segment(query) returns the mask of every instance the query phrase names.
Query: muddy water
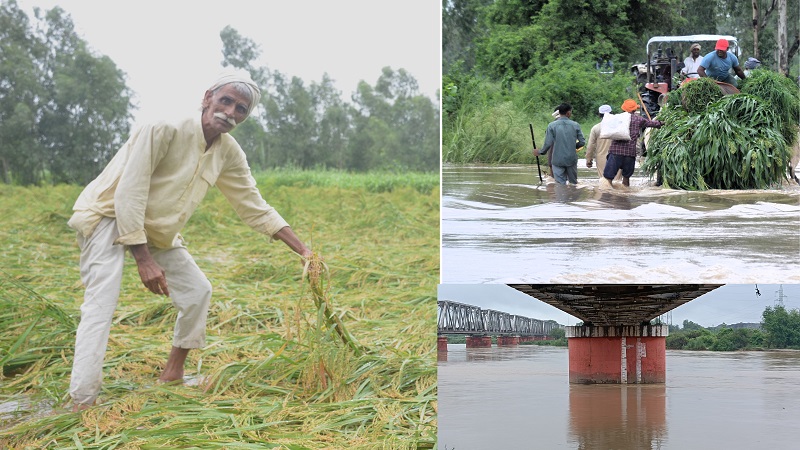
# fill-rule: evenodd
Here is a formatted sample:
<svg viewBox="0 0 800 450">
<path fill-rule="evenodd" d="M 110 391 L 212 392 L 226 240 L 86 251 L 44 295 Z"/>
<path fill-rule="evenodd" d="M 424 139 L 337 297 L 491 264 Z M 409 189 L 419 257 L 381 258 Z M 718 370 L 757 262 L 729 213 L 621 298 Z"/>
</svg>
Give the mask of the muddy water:
<svg viewBox="0 0 800 450">
<path fill-rule="evenodd" d="M 568 354 L 566 349 L 530 346 L 511 348 L 467 349 L 462 345 L 449 345 L 446 360 L 440 360 L 438 368 L 439 428 L 439 449 L 460 450 L 497 448 L 522 449 L 603 449 L 632 450 L 655 449 L 722 449 L 795 448 L 800 437 L 797 421 L 800 416 L 800 351 L 734 353 L 667 351 L 667 382 L 663 385 L 569 385 L 568 380 Z"/>
<path fill-rule="evenodd" d="M 536 166 L 511 165 L 501 166 L 444 166 L 442 170 L 441 232 L 442 283 L 497 283 L 531 282 L 554 283 L 664 283 L 696 282 L 711 283 L 783 283 L 800 281 L 800 186 L 787 183 L 779 189 L 734 191 L 716 190 L 692 192 L 659 188 L 637 168 L 629 189 L 600 189 L 595 169 L 579 169 L 578 186 L 565 186 L 539 182 Z M 579 160 L 578 167 L 583 168 L 586 160 Z"/>
</svg>

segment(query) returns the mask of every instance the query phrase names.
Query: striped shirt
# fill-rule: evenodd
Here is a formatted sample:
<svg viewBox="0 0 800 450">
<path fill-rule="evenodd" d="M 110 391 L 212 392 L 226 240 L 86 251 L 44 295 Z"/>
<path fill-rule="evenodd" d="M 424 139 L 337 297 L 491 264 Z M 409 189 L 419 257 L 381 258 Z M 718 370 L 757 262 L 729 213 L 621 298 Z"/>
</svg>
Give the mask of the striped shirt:
<svg viewBox="0 0 800 450">
<path fill-rule="evenodd" d="M 609 151 L 610 154 L 618 154 L 616 155 L 635 157 L 636 155 L 636 148 L 639 136 L 643 128 L 649 127 L 658 128 L 664 124 L 660 121 L 656 120 L 649 120 L 637 114 L 631 114 L 630 129 L 631 140 L 616 140 L 612 141 Z"/>
</svg>

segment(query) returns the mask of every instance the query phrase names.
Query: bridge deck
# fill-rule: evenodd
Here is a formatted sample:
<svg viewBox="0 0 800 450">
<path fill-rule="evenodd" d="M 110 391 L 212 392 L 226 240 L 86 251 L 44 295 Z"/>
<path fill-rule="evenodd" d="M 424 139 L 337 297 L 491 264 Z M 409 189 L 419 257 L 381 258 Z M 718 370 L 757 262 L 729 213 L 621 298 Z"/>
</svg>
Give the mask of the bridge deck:
<svg viewBox="0 0 800 450">
<path fill-rule="evenodd" d="M 645 323 L 673 309 L 721 286 L 706 284 L 640 285 L 552 285 L 508 284 L 513 288 L 551 305 L 588 323 L 596 325 L 634 325 Z"/>
</svg>

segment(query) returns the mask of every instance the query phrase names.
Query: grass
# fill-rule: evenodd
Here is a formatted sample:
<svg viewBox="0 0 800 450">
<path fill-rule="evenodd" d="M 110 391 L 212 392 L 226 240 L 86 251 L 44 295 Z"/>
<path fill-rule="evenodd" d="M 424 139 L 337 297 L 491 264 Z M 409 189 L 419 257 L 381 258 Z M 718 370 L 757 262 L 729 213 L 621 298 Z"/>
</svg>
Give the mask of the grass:
<svg viewBox="0 0 800 450">
<path fill-rule="evenodd" d="M 78 252 L 73 233 L 65 224 L 80 186 L 30 187 L 0 186 L 0 404 L 18 404 L 17 412 L 0 412 L 0 448 L 121 449 L 175 448 L 396 449 L 434 448 L 436 435 L 435 296 L 438 279 L 438 174 L 380 174 L 348 175 L 343 173 L 285 171 L 255 175 L 268 202 L 276 207 L 327 266 L 319 283 L 304 277 L 301 259 L 280 242 L 273 242 L 244 226 L 218 191 L 211 192 L 183 232 L 191 252 L 214 286 L 205 348 L 190 352 L 185 375 L 199 381 L 196 386 L 155 383 L 170 346 L 175 313 L 169 303 L 148 293 L 141 284 L 132 261 L 128 259 L 104 368 L 104 382 L 99 405 L 79 414 L 65 410 L 74 340 L 83 290 L 78 274 Z"/>
</svg>

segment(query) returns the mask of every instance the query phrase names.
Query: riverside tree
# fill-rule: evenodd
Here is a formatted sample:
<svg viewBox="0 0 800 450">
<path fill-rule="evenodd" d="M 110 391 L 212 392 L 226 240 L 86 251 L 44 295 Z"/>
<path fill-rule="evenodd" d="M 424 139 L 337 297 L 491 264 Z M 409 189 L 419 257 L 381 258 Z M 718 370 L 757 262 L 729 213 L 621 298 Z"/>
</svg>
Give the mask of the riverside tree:
<svg viewBox="0 0 800 450">
<path fill-rule="evenodd" d="M 0 178 L 4 183 L 35 184 L 46 182 L 65 182 L 86 183 L 106 164 L 129 131 L 131 93 L 124 81 L 124 75 L 108 57 L 95 55 L 76 33 L 70 16 L 58 6 L 44 13 L 36 9 L 36 27 L 13 0 L 0 3 Z"/>
</svg>

